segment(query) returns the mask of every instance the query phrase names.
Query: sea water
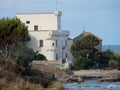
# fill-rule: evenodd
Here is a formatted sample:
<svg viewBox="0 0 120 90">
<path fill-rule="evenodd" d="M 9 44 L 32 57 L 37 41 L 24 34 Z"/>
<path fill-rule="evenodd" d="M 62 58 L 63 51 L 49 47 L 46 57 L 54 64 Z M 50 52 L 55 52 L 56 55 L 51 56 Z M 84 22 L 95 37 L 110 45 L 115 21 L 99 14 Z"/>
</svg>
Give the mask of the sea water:
<svg viewBox="0 0 120 90">
<path fill-rule="evenodd" d="M 81 83 L 74 83 L 64 84 L 64 86 L 65 90 L 120 90 L 120 82 L 98 82 L 95 80 L 87 80 L 89 81 L 85 81 Z"/>
<path fill-rule="evenodd" d="M 118 52 L 120 53 L 120 45 L 103 45 L 102 47 L 102 51 L 107 51 L 105 50 L 109 49 L 113 51 Z"/>
</svg>

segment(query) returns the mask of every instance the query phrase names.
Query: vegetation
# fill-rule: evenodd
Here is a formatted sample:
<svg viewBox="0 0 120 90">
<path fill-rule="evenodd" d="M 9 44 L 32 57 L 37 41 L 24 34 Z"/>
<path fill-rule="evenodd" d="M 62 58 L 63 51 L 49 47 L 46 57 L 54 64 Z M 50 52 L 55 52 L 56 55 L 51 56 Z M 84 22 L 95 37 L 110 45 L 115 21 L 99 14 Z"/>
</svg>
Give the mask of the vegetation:
<svg viewBox="0 0 120 90">
<path fill-rule="evenodd" d="M 93 62 L 94 68 L 103 68 L 107 66 L 108 66 L 109 62 L 109 59 L 105 57 L 105 54 L 104 56 L 105 52 L 103 55 L 103 52 L 99 51 L 96 51 L 94 54 L 92 60 L 93 58 Z"/>
<path fill-rule="evenodd" d="M 109 56 L 108 54 L 110 60 L 109 65 L 110 66 L 114 68 L 116 68 L 120 69 L 120 53 L 113 51 L 109 49 L 106 51 L 109 52 Z"/>
<path fill-rule="evenodd" d="M 39 52 L 34 52 L 33 49 L 29 49 L 24 43 L 22 44 L 21 44 L 17 46 L 12 54 L 12 59 L 15 60 L 16 63 L 22 66 L 27 67 L 28 67 L 29 64 L 34 60 L 46 60 L 46 57 L 44 55 L 40 54 L 37 53 Z"/>
<path fill-rule="evenodd" d="M 79 39 L 76 39 L 73 43 L 71 47 L 71 52 L 76 59 L 76 60 L 74 65 L 75 69 L 79 70 L 77 69 L 87 69 L 94 68 L 100 66 L 99 59 L 101 59 L 102 56 L 100 52 L 95 48 L 99 43 L 99 42 L 98 38 L 93 35 L 86 35 L 88 36 L 84 36 Z"/>
<path fill-rule="evenodd" d="M 99 43 L 98 37 L 97 39 L 94 35 L 86 35 L 88 36 L 83 36 L 83 37 L 74 41 L 71 47 L 71 52 L 76 59 L 80 57 L 80 56 L 85 57 L 92 57 L 93 53 L 96 51 L 95 46 L 97 46 Z"/>
<path fill-rule="evenodd" d="M 34 60 L 47 60 L 45 56 L 41 54 L 38 54 L 36 53 Z"/>
<path fill-rule="evenodd" d="M 72 45 L 71 48 L 71 52 L 76 59 L 75 64 L 74 62 L 74 67 L 76 70 L 83 69 L 91 69 L 95 68 L 93 69 L 99 68 L 101 69 L 107 67 L 112 67 L 117 68 L 115 67 L 119 68 L 120 66 L 120 54 L 118 53 L 116 53 L 112 51 L 109 49 L 105 51 L 103 51 L 103 52 L 96 49 L 95 46 L 97 46 L 99 43 L 99 41 L 95 36 L 91 35 L 87 35 L 89 36 L 84 36 L 79 39 L 75 40 Z"/>
<path fill-rule="evenodd" d="M 3 58 L 5 60 L 9 60 L 11 56 L 12 52 L 13 54 L 14 47 L 18 45 L 19 43 L 29 41 L 30 39 L 28 35 L 28 31 L 27 28 L 24 23 L 20 23 L 22 22 L 18 19 L 16 18 L 9 19 L 11 18 L 4 18 L 0 19 L 0 50 L 1 50 L 0 54 L 1 52 L 0 57 Z"/>
<path fill-rule="evenodd" d="M 35 55 L 33 50 L 31 49 L 30 49 L 24 45 L 19 46 L 21 47 L 16 47 L 16 48 L 12 54 L 12 59 L 18 64 L 22 66 L 27 67 L 30 62 L 32 62 L 33 58 L 34 60 Z"/>
<path fill-rule="evenodd" d="M 86 58 L 82 57 L 81 57 L 79 58 L 78 58 L 74 64 L 75 68 L 75 70 L 85 69 L 89 69 L 91 67 L 89 67 L 91 63 L 91 59 Z"/>
<path fill-rule="evenodd" d="M 17 79 L 17 77 L 23 78 L 22 79 L 22 81 L 25 77 L 29 77 L 29 79 L 27 79 L 30 83 L 39 84 L 45 88 L 46 88 L 51 84 L 51 80 L 45 78 L 39 75 L 39 76 L 36 74 L 33 75 L 32 73 L 32 69 L 29 66 L 29 65 L 32 61 L 33 60 L 46 60 L 46 57 L 44 55 L 37 53 L 39 52 L 34 52 L 33 49 L 29 49 L 26 45 L 27 41 L 31 40 L 30 39 L 29 37 L 27 28 L 24 23 L 20 23 L 22 22 L 18 19 L 16 18 L 3 18 L 1 19 L 0 20 L 0 70 L 7 72 L 6 74 L 5 72 L 3 76 L 1 72 L 0 76 L 2 75 L 2 79 L 7 77 L 8 78 L 4 80 L 11 81 Z M 22 88 L 25 89 L 31 89 L 28 87 L 26 88 Z M 2 87 L 0 82 L 0 84 L 0 90 Z M 31 75 L 33 76 L 28 76 Z M 11 77 L 14 76 L 16 77 Z M 1 81 L 1 76 L 0 79 Z"/>
<path fill-rule="evenodd" d="M 47 79 L 37 76 L 31 76 L 27 77 L 27 80 L 32 83 L 39 84 L 40 84 L 45 88 L 46 88 L 52 84 L 51 80 Z"/>
<path fill-rule="evenodd" d="M 114 53 L 115 59 L 117 63 L 117 66 L 120 70 L 120 54 L 115 52 Z"/>
</svg>

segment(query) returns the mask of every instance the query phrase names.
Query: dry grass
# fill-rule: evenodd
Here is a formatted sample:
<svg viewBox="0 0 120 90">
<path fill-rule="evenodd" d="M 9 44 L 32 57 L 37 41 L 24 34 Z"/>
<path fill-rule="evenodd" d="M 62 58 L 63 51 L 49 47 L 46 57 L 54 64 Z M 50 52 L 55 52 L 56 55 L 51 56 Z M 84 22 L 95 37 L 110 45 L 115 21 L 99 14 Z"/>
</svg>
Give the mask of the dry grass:
<svg viewBox="0 0 120 90">
<path fill-rule="evenodd" d="M 43 88 L 40 84 L 32 84 L 27 81 L 26 81 L 22 78 L 18 76 L 15 75 L 15 74 L 8 71 L 6 71 L 0 67 L 0 90 L 61 90 L 62 84 L 61 83 L 56 81 L 57 82 L 53 82 L 53 84 L 47 88 Z"/>
<path fill-rule="evenodd" d="M 52 86 L 48 87 L 49 88 L 44 88 L 39 84 L 35 85 L 37 84 L 32 84 L 28 82 L 26 82 L 23 80 L 19 78 L 16 78 L 19 80 L 15 81 L 9 82 L 4 79 L 0 79 L 0 83 L 1 81 L 0 86 L 0 90 L 62 90 L 62 84 L 59 82 L 53 82 Z"/>
</svg>

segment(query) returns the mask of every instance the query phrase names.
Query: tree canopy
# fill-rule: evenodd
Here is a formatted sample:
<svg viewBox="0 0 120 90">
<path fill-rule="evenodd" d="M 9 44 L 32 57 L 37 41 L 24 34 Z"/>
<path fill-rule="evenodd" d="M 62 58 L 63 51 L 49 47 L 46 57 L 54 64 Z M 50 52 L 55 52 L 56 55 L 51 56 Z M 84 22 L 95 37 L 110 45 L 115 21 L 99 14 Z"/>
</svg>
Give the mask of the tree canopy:
<svg viewBox="0 0 120 90">
<path fill-rule="evenodd" d="M 105 56 L 108 54 L 106 53 L 104 53 L 100 51 L 95 48 L 98 44 L 99 46 L 99 40 L 96 36 L 89 34 L 91 35 L 84 36 L 80 38 L 75 40 L 72 45 L 71 48 L 71 52 L 76 59 L 75 64 L 74 62 L 75 69 L 82 69 L 97 68 L 101 68 L 107 66 L 109 61 L 109 57 L 108 59 L 109 56 Z"/>
<path fill-rule="evenodd" d="M 75 67 L 75 70 L 85 69 L 89 69 L 91 65 L 90 66 L 91 62 L 91 59 L 89 59 L 84 57 L 80 57 L 75 61 L 74 65 L 75 65 L 74 69 Z"/>
<path fill-rule="evenodd" d="M 79 39 L 76 39 L 73 43 L 71 47 L 71 51 L 72 55 L 76 58 L 79 58 L 80 56 L 85 57 L 89 56 L 87 55 L 91 56 L 96 49 L 95 50 L 95 45 L 96 47 L 99 43 L 98 37 L 97 39 L 94 35 L 86 35 L 88 36 L 84 36 Z"/>
<path fill-rule="evenodd" d="M 3 18 L 1 19 L 0 20 L 0 57 L 6 60 L 9 60 L 13 49 L 14 49 L 15 46 L 22 42 L 25 42 L 31 39 L 29 37 L 28 34 L 27 26 L 25 26 L 25 24 L 21 22 L 18 18 L 10 18 L 12 19 L 8 18 Z"/>
<path fill-rule="evenodd" d="M 26 45 L 22 44 L 21 44 L 17 46 L 12 54 L 12 56 L 11 56 L 14 61 L 19 65 L 26 67 L 30 64 L 28 63 L 30 63 L 34 60 L 46 60 L 46 57 L 44 55 L 37 53 L 39 52 L 34 52 L 33 49 L 28 48 Z"/>
</svg>

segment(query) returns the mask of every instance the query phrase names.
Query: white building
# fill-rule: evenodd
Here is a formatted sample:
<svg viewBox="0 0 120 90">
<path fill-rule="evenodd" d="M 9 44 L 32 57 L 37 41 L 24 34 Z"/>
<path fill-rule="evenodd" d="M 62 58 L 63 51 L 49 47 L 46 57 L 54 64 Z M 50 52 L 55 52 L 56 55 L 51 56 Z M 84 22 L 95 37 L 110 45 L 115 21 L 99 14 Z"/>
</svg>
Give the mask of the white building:
<svg viewBox="0 0 120 90">
<path fill-rule="evenodd" d="M 62 12 L 60 11 L 55 11 L 57 12 L 47 13 L 18 13 L 16 14 L 17 18 L 18 18 L 24 23 L 26 23 L 24 24 L 28 26 L 28 28 L 29 34 L 31 38 L 31 40 L 28 44 L 28 45 L 31 49 L 32 47 L 34 51 L 37 51 L 42 54 L 46 56 L 47 60 L 64 60 L 69 59 L 67 60 L 72 60 L 73 57 L 72 56 L 70 52 L 70 47 L 72 43 L 72 40 L 69 38 L 68 37 L 70 33 L 69 31 L 61 30 L 61 18 Z"/>
</svg>

